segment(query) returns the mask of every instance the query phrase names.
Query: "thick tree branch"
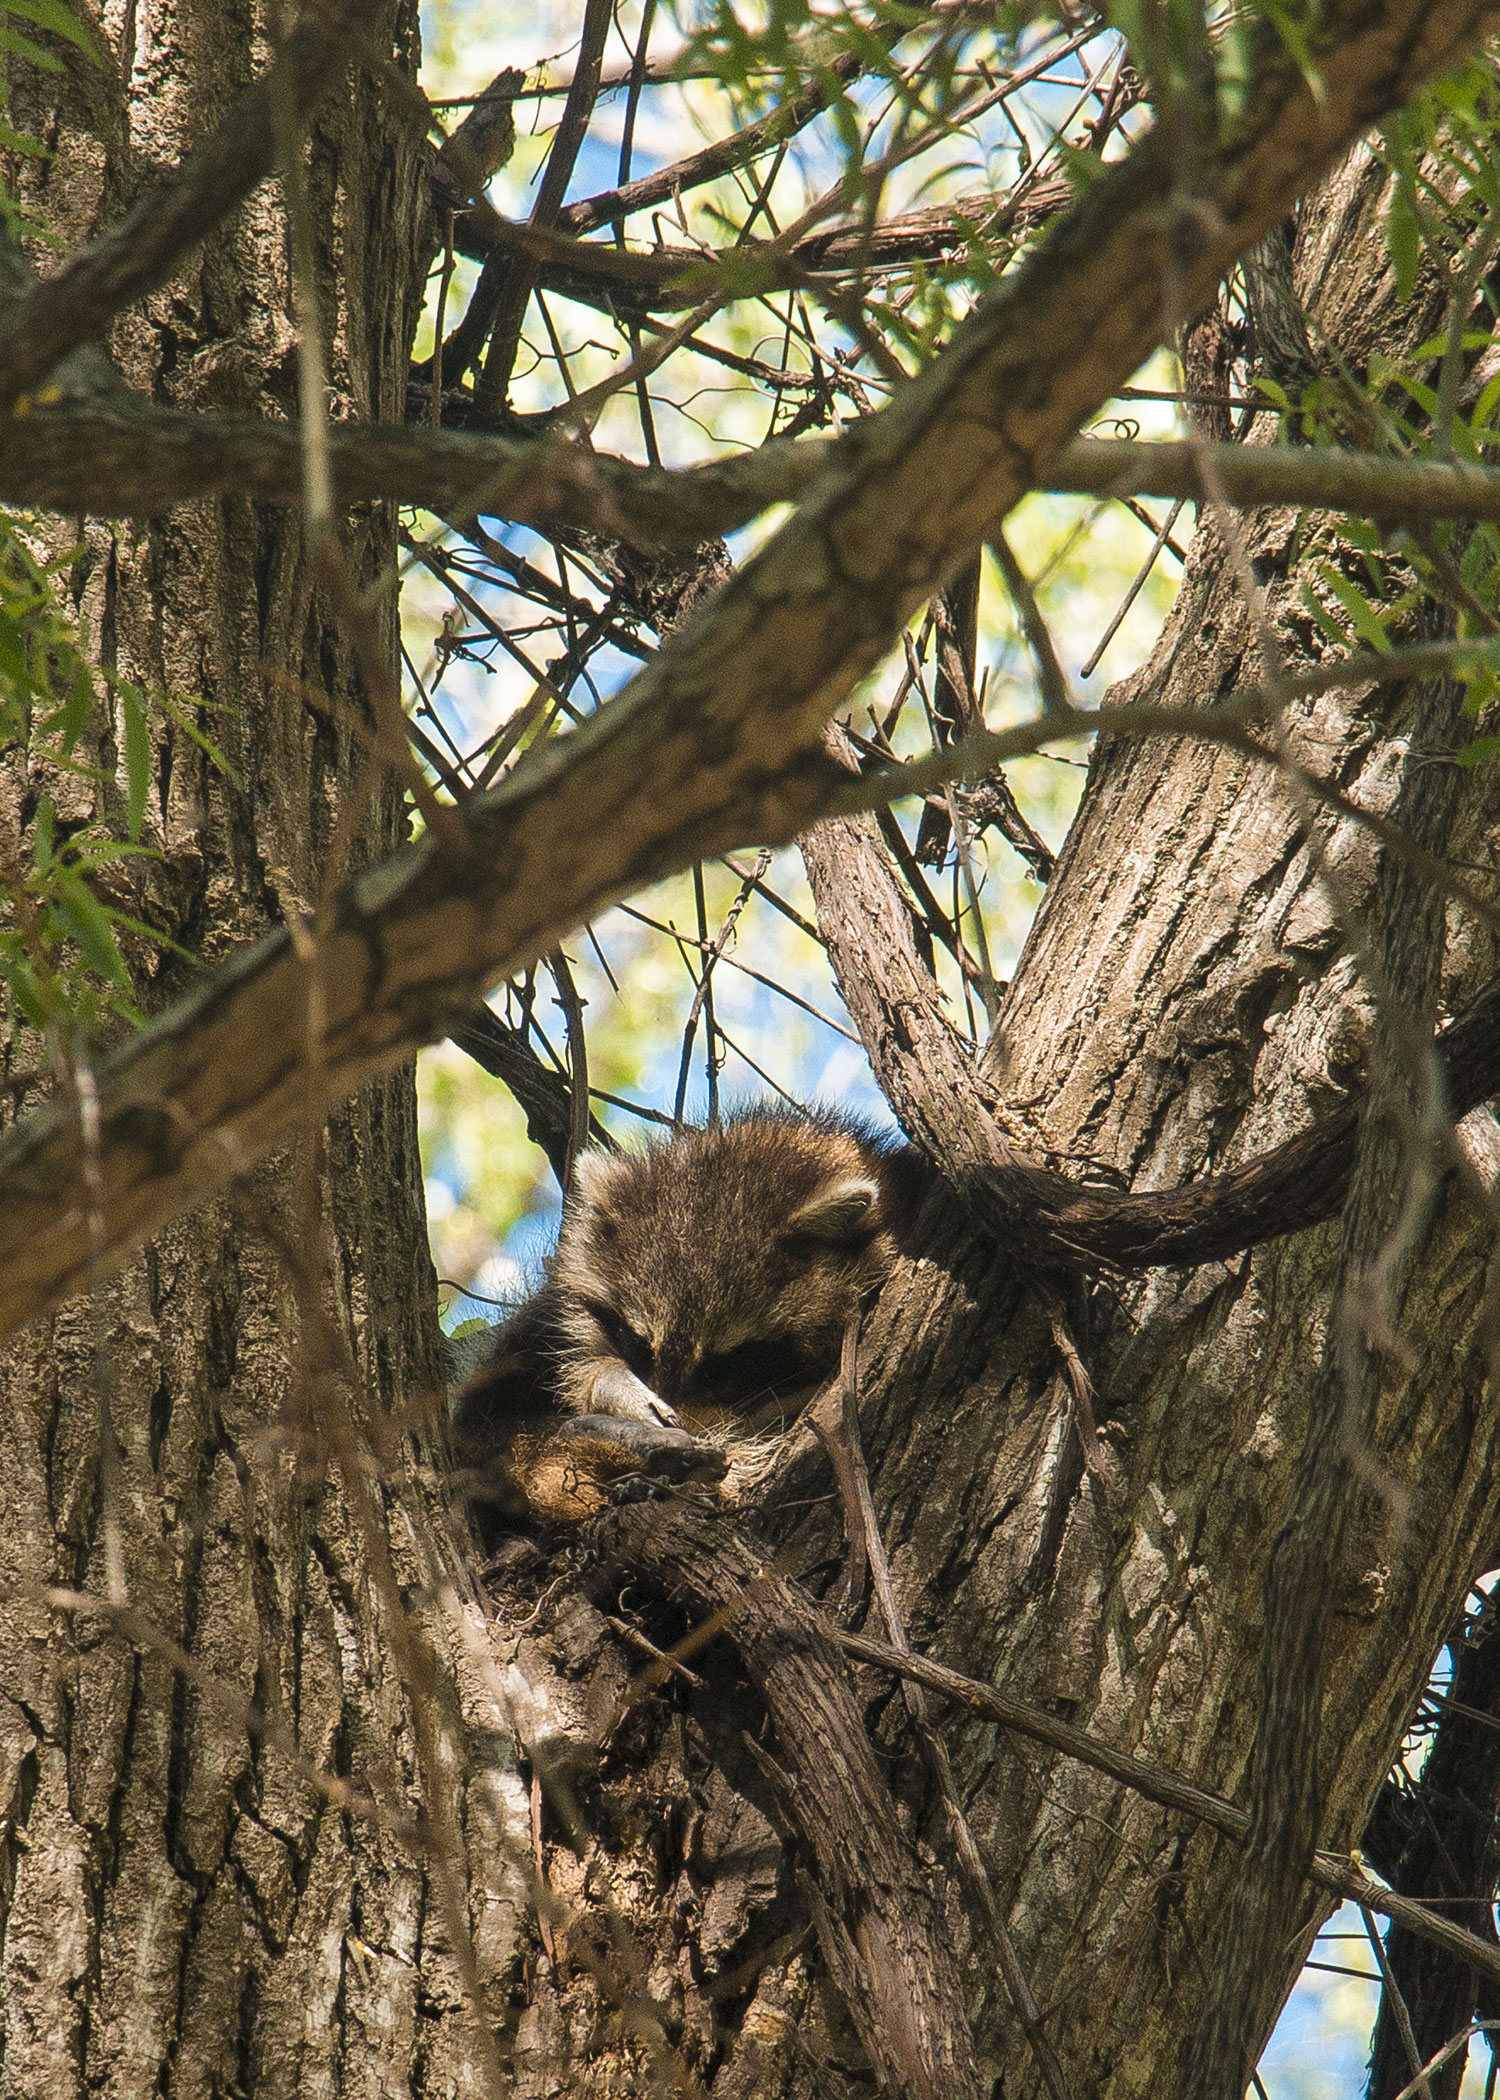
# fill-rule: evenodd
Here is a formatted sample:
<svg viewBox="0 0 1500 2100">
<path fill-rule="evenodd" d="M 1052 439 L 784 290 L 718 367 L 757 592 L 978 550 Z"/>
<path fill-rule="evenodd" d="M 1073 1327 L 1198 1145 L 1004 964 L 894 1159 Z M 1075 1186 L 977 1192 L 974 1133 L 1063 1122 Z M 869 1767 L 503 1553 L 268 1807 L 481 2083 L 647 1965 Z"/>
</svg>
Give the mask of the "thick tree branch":
<svg viewBox="0 0 1500 2100">
<path fill-rule="evenodd" d="M 690 549 L 750 520 L 770 504 L 802 495 L 826 465 L 831 446 L 819 440 L 772 444 L 755 453 L 676 473 L 586 451 L 560 437 L 525 439 L 434 430 L 418 425 L 356 426 L 334 424 L 327 431 L 330 464 L 340 505 L 390 500 L 447 515 L 496 517 L 546 530 L 564 526 L 610 534 L 638 544 Z M 279 503 L 300 504 L 301 440 L 295 423 L 185 415 L 127 397 L 111 404 L 78 404 L 0 421 L 0 501 L 86 515 L 147 516 L 205 496 L 236 493 Z"/>
<path fill-rule="evenodd" d="M 444 514 L 497 517 L 545 531 L 559 526 L 608 532 L 637 544 L 687 550 L 738 529 L 773 504 L 804 498 L 842 453 L 833 440 L 773 441 L 760 450 L 682 470 L 657 469 L 576 446 L 560 436 L 531 439 L 404 425 L 343 425 L 328 430 L 329 454 L 337 499 L 342 506 L 386 499 Z M 257 419 L 191 415 L 122 394 L 107 400 L 77 401 L 0 421 L 0 502 L 94 516 L 151 516 L 206 496 L 232 493 L 295 506 L 302 501 L 300 439 L 296 426 Z M 1200 498 L 1205 471 L 1228 500 L 1244 506 L 1289 505 L 1416 523 L 1452 518 L 1500 523 L 1500 470 L 1363 455 L 1330 448 L 1256 447 L 1077 439 L 1041 469 L 1036 486 L 1060 493 Z"/>
<path fill-rule="evenodd" d="M 1032 1163 L 1008 1133 L 1001 1101 L 946 1017 L 937 987 L 919 956 L 902 896 L 868 819 L 837 819 L 819 826 L 801 842 L 820 924 L 843 995 L 882 1089 L 908 1134 L 960 1189 L 977 1217 L 1040 1267 L 1102 1266 L 1126 1271 L 1220 1259 L 1337 1214 L 1347 1193 L 1360 1111 L 1356 1102 L 1243 1168 L 1168 1191 L 1132 1195 L 1086 1187 Z M 1498 982 L 1437 1036 L 1451 1112 L 1456 1118 L 1500 1092 L 1500 987 Z"/>
<path fill-rule="evenodd" d="M 885 2084 L 918 2100 L 964 2100 L 980 2091 L 957 1972 L 925 1875 L 901 1831 L 896 1809 L 870 1742 L 841 1657 L 821 1614 L 769 1561 L 721 1521 L 684 1503 L 667 1509 L 639 1505 L 608 1514 L 598 1525 L 599 1545 L 635 1573 L 645 1573 L 701 1620 L 718 1618 L 764 1701 L 774 1732 L 774 1764 L 759 1755 L 786 1813 L 795 1822 L 816 1878 L 815 1918 L 824 1953 L 866 2049 Z"/>
<path fill-rule="evenodd" d="M 351 45 L 367 23 L 367 11 L 354 0 L 320 0 L 306 7 L 273 66 L 239 98 L 220 128 L 118 224 L 20 297 L 0 319 L 0 405 L 36 389 L 67 352 L 99 337 L 123 308 L 169 281 L 187 252 L 205 238 L 274 167 L 277 102 L 299 128 L 341 77 Z"/>
<path fill-rule="evenodd" d="M 1066 447 L 1046 485 L 1059 491 L 1201 500 L 1206 486 L 1241 507 L 1291 505 L 1415 522 L 1453 516 L 1488 521 L 1500 520 L 1500 471 L 1362 454 L 1330 448 L 1244 446 L 1240 444 L 1154 443 L 1081 439 Z"/>
<path fill-rule="evenodd" d="M 813 822 L 839 777 L 818 746 L 824 725 L 919 605 L 943 585 L 1022 492 L 1041 481 L 1073 431 L 1126 381 L 1182 308 L 1200 304 L 1239 250 L 1257 238 L 1363 127 L 1461 55 L 1493 21 L 1493 0 L 1364 0 L 1325 11 L 1316 47 L 1326 91 L 1315 99 L 1298 64 L 1269 37 L 1243 124 L 1232 136 L 1203 143 L 1192 213 L 1181 210 L 1179 145 L 1156 133 L 1093 187 L 993 301 L 970 316 L 947 351 L 878 415 L 842 441 L 803 508 L 615 700 L 459 816 L 468 852 L 432 840 L 349 883 L 313 934 L 309 963 L 282 934 L 254 946 L 125 1050 L 101 1076 L 99 1158 L 88 1162 L 72 1112 L 56 1104 L 24 1122 L 0 1148 L 0 1328 L 10 1328 L 87 1281 L 93 1258 L 117 1258 L 171 1216 L 244 1169 L 309 1116 L 448 1027 L 486 987 L 538 954 L 608 901 L 728 844 L 786 839 Z M 311 970 L 325 1021 L 316 1044 L 307 1043 Z"/>
</svg>

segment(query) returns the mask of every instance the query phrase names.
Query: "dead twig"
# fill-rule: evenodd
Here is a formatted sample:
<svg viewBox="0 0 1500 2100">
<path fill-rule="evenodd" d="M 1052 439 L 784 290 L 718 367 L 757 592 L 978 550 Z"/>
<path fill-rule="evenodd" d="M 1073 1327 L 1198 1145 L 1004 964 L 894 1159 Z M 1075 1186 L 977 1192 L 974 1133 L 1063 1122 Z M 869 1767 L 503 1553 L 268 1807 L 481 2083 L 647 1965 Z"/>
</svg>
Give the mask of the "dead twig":
<svg viewBox="0 0 1500 2100">
<path fill-rule="evenodd" d="M 1071 1415 L 1088 1472 L 1106 1493 L 1109 1486 L 1108 1460 L 1100 1438 L 1094 1404 L 1095 1389 L 1072 1335 L 1061 1298 L 1050 1284 L 1042 1294 L 1054 1345 L 1058 1351 L 1070 1400 Z"/>
</svg>

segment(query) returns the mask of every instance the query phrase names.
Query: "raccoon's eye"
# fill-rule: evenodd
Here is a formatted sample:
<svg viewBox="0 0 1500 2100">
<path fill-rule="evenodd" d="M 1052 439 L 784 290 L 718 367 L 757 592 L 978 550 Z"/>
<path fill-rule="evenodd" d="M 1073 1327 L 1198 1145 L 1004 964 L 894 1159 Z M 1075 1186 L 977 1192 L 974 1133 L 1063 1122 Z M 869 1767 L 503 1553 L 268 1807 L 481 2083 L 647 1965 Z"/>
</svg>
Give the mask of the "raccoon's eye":
<svg viewBox="0 0 1500 2100">
<path fill-rule="evenodd" d="M 805 1378 L 806 1363 L 799 1345 L 788 1338 L 754 1338 L 731 1350 L 708 1356 L 703 1363 L 697 1385 L 725 1398 L 748 1399 Z"/>
<path fill-rule="evenodd" d="M 595 1303 L 588 1308 L 610 1344 L 633 1373 L 648 1384 L 654 1372 L 654 1353 L 650 1343 L 638 1334 L 613 1308 Z"/>
</svg>

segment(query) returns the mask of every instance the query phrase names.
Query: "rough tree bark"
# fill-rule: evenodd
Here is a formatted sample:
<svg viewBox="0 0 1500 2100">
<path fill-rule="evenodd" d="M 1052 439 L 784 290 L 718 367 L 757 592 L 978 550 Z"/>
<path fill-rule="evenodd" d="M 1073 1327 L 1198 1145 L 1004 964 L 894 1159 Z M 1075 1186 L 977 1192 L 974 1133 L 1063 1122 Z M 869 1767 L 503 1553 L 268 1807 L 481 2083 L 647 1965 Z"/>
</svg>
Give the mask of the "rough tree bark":
<svg viewBox="0 0 1500 2100">
<path fill-rule="evenodd" d="M 880 1489 L 911 1616 L 948 1658 L 1042 1700 L 1065 1700 L 1073 1719 L 1247 1800 L 1267 1559 L 1297 1471 L 1338 1263 L 1337 1229 L 1322 1227 L 1234 1262 L 1095 1295 L 1086 1352 L 1111 1424 L 1109 1486 L 1082 1473 L 1035 1296 L 960 1242 L 880 1315 L 881 1392 L 870 1440 L 884 1458 Z M 1122 741 L 1101 746 L 1085 803 L 1011 990 L 990 1071 L 1010 1100 L 1043 1111 L 1059 1144 L 1106 1159 L 1139 1187 L 1170 1186 L 1258 1151 L 1335 1104 L 1366 1063 L 1367 1007 L 1330 895 L 1301 839 L 1296 799 L 1262 770 L 1192 743 L 1145 747 Z M 994 1747 L 977 1727 L 954 1744 L 966 1801 L 995 1858 L 1023 1958 L 1057 2016 L 1052 2038 L 1080 2088 L 1121 2095 L 1175 2082 L 1177 2060 L 1200 2026 L 1213 1964 L 1229 1960 L 1250 2033 L 1263 2037 L 1296 1967 L 1220 1945 L 1219 1920 L 1241 1859 L 1069 1767 Z M 1479 1340 L 1488 1225 L 1450 1185 L 1401 1312 L 1405 1356 L 1385 1363 L 1374 1421 L 1347 1456 L 1361 1474 L 1358 1515 L 1334 1562 L 1330 1664 L 1317 1741 L 1325 1845 L 1353 1843 L 1466 1580 L 1494 1549 L 1494 1408 Z M 1453 770 L 1436 759 L 1457 738 L 1456 698 L 1386 693 L 1303 704 L 1288 719 L 1293 747 L 1380 810 L 1402 809 L 1437 853 L 1493 864 L 1494 840 L 1473 810 L 1460 830 Z M 1298 216 L 1296 282 L 1319 330 L 1354 366 L 1421 316 L 1397 314 L 1372 218 L 1381 172 L 1361 155 Z M 1256 640 L 1233 569 L 1212 532 L 1201 532 L 1164 642 L 1123 697 L 1201 705 L 1258 675 Z M 1245 551 L 1282 651 L 1296 663 L 1321 651 L 1297 590 L 1337 548 L 1319 534 L 1304 550 L 1289 513 L 1255 519 Z M 1376 913 L 1391 866 L 1352 826 L 1317 822 L 1320 864 L 1355 914 Z M 1433 904 L 1408 903 L 1395 933 L 1436 956 Z M 1494 944 L 1466 926 L 1449 960 L 1488 975 Z M 1007 2091 L 1034 2087 L 1018 2037 L 998 2040 Z M 1493 1176 L 1495 1131 L 1486 1111 L 1466 1131 L 1477 1166 Z M 1292 1884 L 1297 1921 L 1310 1929 L 1325 1907 Z M 980 2025 L 993 2035 L 1004 2013 L 992 1991 Z M 1401 1009 L 1419 987 L 1392 972 Z M 934 1331 L 963 1369 L 932 1358 Z M 919 1431 L 903 1428 L 909 1393 Z"/>
<path fill-rule="evenodd" d="M 411 1471 L 410 1417 L 436 1388 L 435 1290 L 425 1242 L 410 1069 L 374 1084 L 331 1120 L 320 1173 L 308 1140 L 259 1167 L 237 1194 L 176 1223 L 103 1292 L 31 1331 L 4 1356 L 0 1447 L 0 2084 L 8 2094 L 291 2093 L 465 2089 L 475 2058 L 472 2022 L 421 1854 L 398 1831 L 422 1793 L 422 1741 L 403 1674 L 400 1588 L 420 1573 L 397 1528 L 384 1546 L 386 1485 L 349 1468 L 341 1414 L 384 1427 L 376 1445 L 398 1482 Z M 40 527 L 56 548 L 82 541 L 69 587 L 106 659 L 128 677 L 201 701 L 203 725 L 236 768 L 231 781 L 170 725 L 158 740 L 146 841 L 161 852 L 125 903 L 211 959 L 316 904 L 331 861 L 383 857 L 405 834 L 399 798 L 369 770 L 370 705 L 360 671 L 294 516 L 226 497 L 135 530 L 57 519 Z M 96 22 L 103 62 L 16 79 L 12 115 L 55 153 L 13 170 L 25 206 L 66 244 L 84 241 L 201 137 L 270 54 L 248 8 L 143 5 Z M 335 413 L 399 417 L 423 275 L 423 137 L 375 61 L 416 64 L 416 7 L 392 0 L 368 11 L 366 57 L 314 127 L 306 169 Z M 296 405 L 296 350 L 281 198 L 266 188 L 117 331 L 111 346 L 128 381 L 159 403 L 286 416 Z M 0 777 L 7 824 L 45 787 L 72 821 L 119 815 L 119 794 L 74 778 L 36 778 L 12 761 Z M 371 504 L 344 540 L 360 586 L 390 575 L 394 510 Z M 140 958 L 139 995 L 150 1010 L 182 992 L 188 972 L 160 954 Z M 356 1773 L 359 1785 L 321 1789 L 245 1722 L 248 1701 L 311 1771 Z M 79 1616 L 53 1600 L 83 1591 L 118 1608 Z M 38 1063 L 38 1044 L 15 1035 L 6 1073 Z M 380 647 L 393 651 L 395 606 L 379 600 Z M 489 1839 L 475 1886 L 504 1873 Z"/>
</svg>

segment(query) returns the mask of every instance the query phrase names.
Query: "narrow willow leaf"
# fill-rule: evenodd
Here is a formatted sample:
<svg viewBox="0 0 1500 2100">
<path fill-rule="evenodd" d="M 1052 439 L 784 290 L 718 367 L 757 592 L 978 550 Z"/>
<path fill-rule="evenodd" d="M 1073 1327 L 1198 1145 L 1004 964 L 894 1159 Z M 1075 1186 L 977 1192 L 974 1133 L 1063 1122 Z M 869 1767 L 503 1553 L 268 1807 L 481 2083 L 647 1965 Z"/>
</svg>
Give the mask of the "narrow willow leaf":
<svg viewBox="0 0 1500 2100">
<path fill-rule="evenodd" d="M 128 989 L 129 979 L 107 911 L 94 896 L 80 876 L 68 869 L 58 869 L 56 883 L 56 903 L 87 962 L 102 977 L 122 990 Z"/>
<path fill-rule="evenodd" d="M 95 60 L 98 56 L 94 41 L 85 27 L 60 0 L 7 0 L 1 12 L 27 20 L 69 42 Z"/>
<path fill-rule="evenodd" d="M 1330 563 L 1319 563 L 1319 572 L 1324 582 L 1337 598 L 1361 637 L 1377 652 L 1391 654 L 1392 646 L 1379 612 L 1369 604 L 1351 582 Z"/>
<path fill-rule="evenodd" d="M 124 752 L 127 792 L 127 825 L 131 840 L 139 839 L 151 784 L 152 745 L 145 709 L 135 688 L 122 684 L 118 691 L 124 734 Z"/>
</svg>

